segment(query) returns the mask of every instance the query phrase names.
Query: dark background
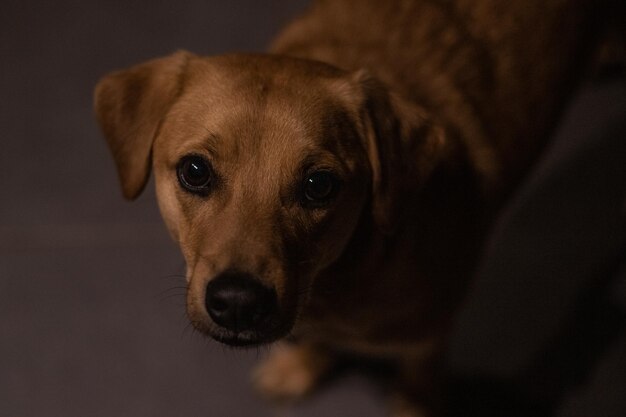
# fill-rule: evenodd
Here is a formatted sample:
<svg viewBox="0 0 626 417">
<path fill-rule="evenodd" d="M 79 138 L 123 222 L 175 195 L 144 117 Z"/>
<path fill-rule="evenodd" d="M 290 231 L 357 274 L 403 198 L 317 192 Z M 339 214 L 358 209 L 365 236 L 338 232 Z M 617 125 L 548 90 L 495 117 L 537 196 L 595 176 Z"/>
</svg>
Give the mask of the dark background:
<svg viewBox="0 0 626 417">
<path fill-rule="evenodd" d="M 265 351 L 230 351 L 193 333 L 184 318 L 183 262 L 160 220 L 151 188 L 132 205 L 122 200 L 111 158 L 94 121 L 91 104 L 93 85 L 103 73 L 184 48 L 200 54 L 263 50 L 279 28 L 306 5 L 306 1 L 129 1 L 93 0 L 31 1 L 3 0 L 0 15 L 0 417 L 83 416 L 260 416 L 383 417 L 384 395 L 364 376 L 347 374 L 307 402 L 291 408 L 272 409 L 255 396 L 248 383 L 248 372 Z M 617 416 L 626 411 L 626 335 L 624 323 L 626 312 L 626 225 L 626 80 L 621 74 L 585 84 L 571 103 L 549 147 L 496 226 L 480 273 L 459 320 L 447 360 L 452 378 L 448 391 L 451 415 Z"/>
</svg>

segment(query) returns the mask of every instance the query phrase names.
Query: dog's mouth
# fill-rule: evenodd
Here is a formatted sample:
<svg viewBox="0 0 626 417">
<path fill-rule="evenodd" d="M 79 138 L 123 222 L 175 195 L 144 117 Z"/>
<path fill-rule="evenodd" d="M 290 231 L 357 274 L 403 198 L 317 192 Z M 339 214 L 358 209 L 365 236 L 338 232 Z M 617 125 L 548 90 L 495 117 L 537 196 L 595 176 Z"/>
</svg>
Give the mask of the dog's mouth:
<svg viewBox="0 0 626 417">
<path fill-rule="evenodd" d="M 284 334 L 277 333 L 271 334 L 267 334 L 254 331 L 248 331 L 236 332 L 220 329 L 209 333 L 210 337 L 219 342 L 235 348 L 241 348 L 261 346 L 272 343 L 284 336 Z"/>
<path fill-rule="evenodd" d="M 228 345 L 232 347 L 241 348 L 259 346 L 268 343 L 262 338 L 258 337 L 258 335 L 245 333 L 237 333 L 239 334 L 221 335 L 217 335 L 213 334 L 211 337 L 215 340 L 221 343 Z"/>
<path fill-rule="evenodd" d="M 191 323 L 197 331 L 205 335 L 210 337 L 216 341 L 235 348 L 239 348 L 256 347 L 270 344 L 288 335 L 291 325 L 289 324 L 282 324 L 276 320 L 272 320 L 265 325 L 258 329 L 236 330 L 231 330 L 206 321 L 193 319 L 193 313 L 190 312 Z"/>
</svg>

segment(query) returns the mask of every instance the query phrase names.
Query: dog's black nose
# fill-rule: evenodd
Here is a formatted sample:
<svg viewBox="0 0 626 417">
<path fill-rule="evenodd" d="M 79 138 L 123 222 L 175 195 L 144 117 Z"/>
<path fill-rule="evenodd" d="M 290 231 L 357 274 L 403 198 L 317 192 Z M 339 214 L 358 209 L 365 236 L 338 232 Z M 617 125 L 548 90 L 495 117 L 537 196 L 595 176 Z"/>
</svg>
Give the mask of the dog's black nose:
<svg viewBox="0 0 626 417">
<path fill-rule="evenodd" d="M 229 330 L 236 332 L 255 329 L 277 309 L 277 301 L 276 292 L 271 288 L 266 287 L 253 277 L 247 274 L 232 272 L 228 272 L 220 275 L 209 282 L 206 289 L 205 304 L 208 313 L 215 323 Z"/>
</svg>

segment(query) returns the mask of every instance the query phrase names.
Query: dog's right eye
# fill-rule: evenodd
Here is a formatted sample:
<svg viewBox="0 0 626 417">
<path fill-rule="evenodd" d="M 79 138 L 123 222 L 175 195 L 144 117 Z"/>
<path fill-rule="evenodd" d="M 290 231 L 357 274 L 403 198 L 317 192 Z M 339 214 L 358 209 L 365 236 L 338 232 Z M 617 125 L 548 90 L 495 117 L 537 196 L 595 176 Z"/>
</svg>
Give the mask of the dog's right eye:
<svg viewBox="0 0 626 417">
<path fill-rule="evenodd" d="M 198 155 L 189 155 L 182 158 L 178 164 L 177 169 L 178 180 L 181 186 L 188 191 L 195 194 L 206 195 L 208 192 L 212 181 L 213 173 L 209 163 L 202 157 Z"/>
<path fill-rule="evenodd" d="M 328 171 L 324 170 L 320 170 L 312 173 L 306 177 L 303 186 L 303 204 L 308 207 L 320 208 L 325 206 L 336 196 L 339 186 L 339 181 L 335 175 Z"/>
</svg>

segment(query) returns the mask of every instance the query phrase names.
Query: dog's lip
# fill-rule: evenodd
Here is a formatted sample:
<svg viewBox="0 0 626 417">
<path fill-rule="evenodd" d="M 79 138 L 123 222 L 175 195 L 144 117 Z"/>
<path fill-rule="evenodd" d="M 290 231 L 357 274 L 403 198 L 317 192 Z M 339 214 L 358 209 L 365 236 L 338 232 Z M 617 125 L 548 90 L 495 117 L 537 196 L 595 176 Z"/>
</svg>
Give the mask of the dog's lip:
<svg viewBox="0 0 626 417">
<path fill-rule="evenodd" d="M 212 332 L 210 335 L 213 339 L 221 343 L 234 347 L 248 347 L 259 346 L 272 343 L 280 337 L 268 337 L 255 332 L 239 332 L 237 333 L 229 331 L 221 331 L 219 332 Z"/>
<path fill-rule="evenodd" d="M 213 327 L 205 328 L 205 333 L 212 338 L 217 341 L 233 347 L 247 347 L 260 346 L 270 344 L 288 335 L 293 325 L 286 322 L 271 321 L 259 329 L 238 331 L 234 331 L 221 327 Z"/>
</svg>

